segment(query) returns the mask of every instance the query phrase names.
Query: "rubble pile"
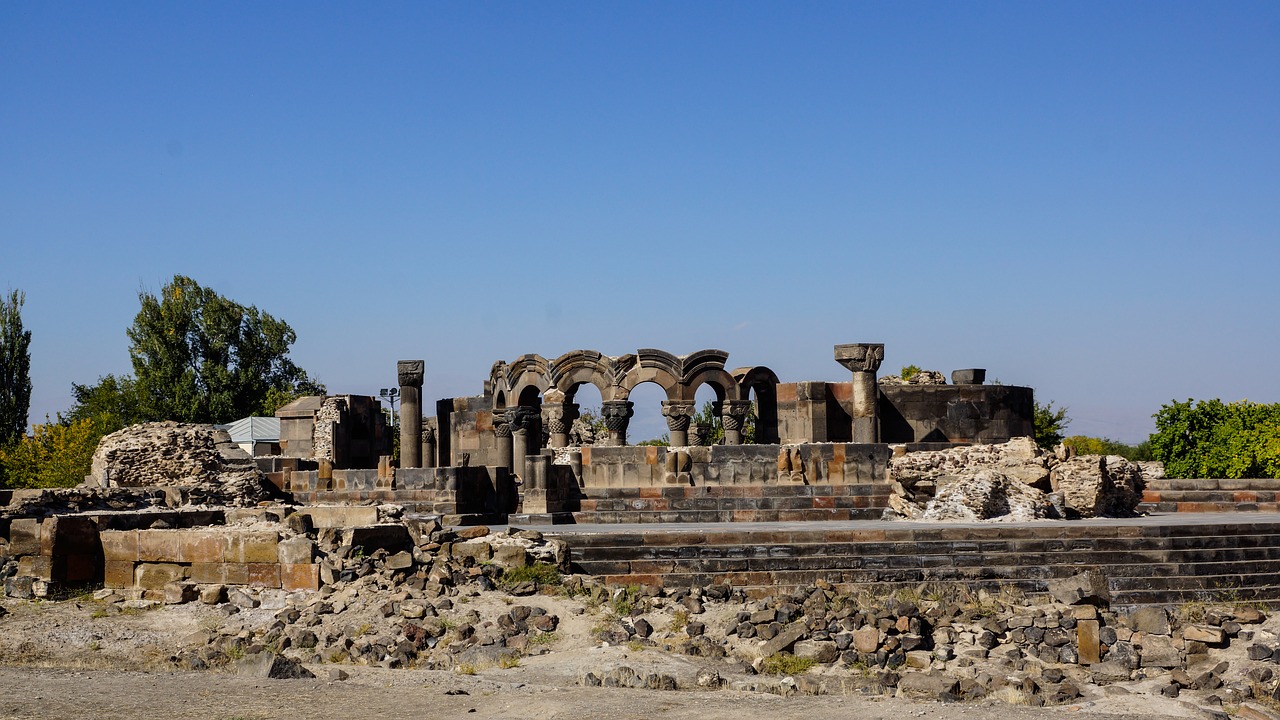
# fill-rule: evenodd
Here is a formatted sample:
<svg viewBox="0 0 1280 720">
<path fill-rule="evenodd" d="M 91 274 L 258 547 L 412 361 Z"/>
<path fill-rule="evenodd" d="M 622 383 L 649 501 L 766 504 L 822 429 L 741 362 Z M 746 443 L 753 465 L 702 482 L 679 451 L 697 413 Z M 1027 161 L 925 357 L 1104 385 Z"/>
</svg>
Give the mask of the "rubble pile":
<svg viewBox="0 0 1280 720">
<path fill-rule="evenodd" d="M 166 421 L 133 425 L 103 437 L 93 457 L 89 484 L 105 488 L 182 488 L 188 503 L 242 507 L 254 505 L 270 497 L 269 484 L 251 457 L 231 441 L 228 434 L 209 425 L 171 422 Z"/>
<path fill-rule="evenodd" d="M 1062 445 L 1053 453 L 1045 453 L 1028 437 L 997 444 L 965 446 L 936 451 L 922 451 L 896 455 L 889 463 L 893 490 L 886 516 L 914 519 L 945 520 L 1020 520 L 1042 518 L 1132 517 L 1141 501 L 1147 478 L 1162 475 L 1160 463 L 1135 463 L 1118 456 L 1074 456 Z"/>
</svg>

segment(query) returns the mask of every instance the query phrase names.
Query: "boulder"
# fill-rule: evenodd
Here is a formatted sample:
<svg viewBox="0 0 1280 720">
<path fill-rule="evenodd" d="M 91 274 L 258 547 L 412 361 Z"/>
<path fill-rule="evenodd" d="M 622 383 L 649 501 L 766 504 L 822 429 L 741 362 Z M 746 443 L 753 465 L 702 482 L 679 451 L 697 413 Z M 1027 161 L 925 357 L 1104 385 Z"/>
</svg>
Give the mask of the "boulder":
<svg viewBox="0 0 1280 720">
<path fill-rule="evenodd" d="M 1044 494 L 1035 488 L 1013 479 L 996 470 L 980 469 L 968 471 L 941 487 L 934 499 L 929 501 L 924 510 L 923 520 L 951 520 L 972 521 L 998 518 L 1012 520 L 1026 520 L 1048 517 L 1051 508 Z"/>
<path fill-rule="evenodd" d="M 1138 465 L 1118 456 L 1106 456 L 1089 455 L 1072 458 L 1056 465 L 1051 472 L 1050 481 L 1054 492 L 1061 493 L 1068 511 L 1083 517 L 1121 517 L 1132 516 L 1141 500 L 1145 484 L 1142 470 Z"/>
<path fill-rule="evenodd" d="M 240 675 L 262 678 L 281 679 L 306 679 L 315 678 L 314 674 L 296 661 L 280 655 L 268 652 L 261 652 L 245 656 L 235 664 L 235 672 Z"/>
</svg>

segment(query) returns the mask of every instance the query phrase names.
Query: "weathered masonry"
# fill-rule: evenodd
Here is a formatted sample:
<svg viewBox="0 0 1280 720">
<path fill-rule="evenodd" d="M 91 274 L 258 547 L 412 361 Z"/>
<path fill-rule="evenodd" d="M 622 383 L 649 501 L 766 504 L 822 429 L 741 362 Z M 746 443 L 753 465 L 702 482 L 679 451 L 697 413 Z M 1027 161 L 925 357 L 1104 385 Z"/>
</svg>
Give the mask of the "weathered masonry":
<svg viewBox="0 0 1280 720">
<path fill-rule="evenodd" d="M 322 422 L 322 411 L 333 399 L 304 398 L 281 410 L 285 453 L 301 462 L 277 467 L 272 479 L 306 502 L 382 499 L 432 513 L 495 516 L 519 514 L 561 521 L 644 521 L 842 519 L 878 515 L 889 495 L 886 474 L 892 444 L 925 447 L 998 442 L 1032 433 L 1033 396 L 1031 388 L 984 384 L 983 369 L 954 371 L 951 384 L 887 384 L 877 381 L 885 346 L 866 343 L 835 346 L 834 359 L 853 374 L 849 382 L 782 382 L 767 366 L 726 367 L 727 352 L 710 349 L 679 356 L 653 348 L 615 357 L 580 349 L 550 360 L 534 353 L 494 363 L 480 395 L 437 401 L 435 417 L 420 417 L 423 361 L 400 361 L 397 371 L 403 404 L 400 468 L 339 461 L 361 453 L 338 453 L 345 437 L 390 438 L 370 412 L 357 419 Z M 628 428 L 635 411 L 632 392 L 646 382 L 660 387 L 670 446 L 629 446 Z M 697 391 L 704 385 L 715 392 L 714 411 L 723 429 L 723 444 L 707 445 L 708 428 L 695 423 Z M 578 391 L 588 384 L 599 392 L 604 429 L 600 436 L 579 422 Z M 743 430 L 750 415 L 756 428 L 753 442 L 746 444 Z M 337 410 L 358 406 L 352 397 Z M 308 409 L 316 420 L 308 427 Z"/>
</svg>

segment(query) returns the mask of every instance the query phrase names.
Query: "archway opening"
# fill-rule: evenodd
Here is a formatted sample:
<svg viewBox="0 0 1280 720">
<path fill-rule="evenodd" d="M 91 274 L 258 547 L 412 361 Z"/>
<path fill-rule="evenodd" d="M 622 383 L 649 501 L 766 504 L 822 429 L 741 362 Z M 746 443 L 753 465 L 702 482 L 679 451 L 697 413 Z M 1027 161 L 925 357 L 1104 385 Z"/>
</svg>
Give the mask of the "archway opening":
<svg viewBox="0 0 1280 720">
<path fill-rule="evenodd" d="M 667 445 L 669 441 L 668 429 L 666 420 L 662 413 L 662 402 L 668 398 L 665 390 L 655 382 L 643 382 L 631 390 L 628 398 L 633 404 L 633 414 L 628 427 L 628 444 L 634 445 L 647 444 Z"/>
</svg>

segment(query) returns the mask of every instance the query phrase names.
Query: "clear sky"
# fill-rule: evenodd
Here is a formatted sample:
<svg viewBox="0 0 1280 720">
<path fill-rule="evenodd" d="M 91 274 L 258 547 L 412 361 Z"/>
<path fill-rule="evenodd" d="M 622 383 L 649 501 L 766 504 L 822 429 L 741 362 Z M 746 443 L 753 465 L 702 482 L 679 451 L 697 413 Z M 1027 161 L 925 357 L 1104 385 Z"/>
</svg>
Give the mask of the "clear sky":
<svg viewBox="0 0 1280 720">
<path fill-rule="evenodd" d="M 494 360 L 588 348 L 617 355 L 652 346 L 681 354 L 709 346 L 730 352 L 729 366 L 770 365 L 784 381 L 849 379 L 831 357 L 835 343 L 885 342 L 885 373 L 907 364 L 945 371 L 972 366 L 1070 409 L 1070 432 L 1140 441 L 1161 404 L 1190 397 L 1280 402 L 1280 2 L 1065 2 L 85 3 L 0 1 L 0 289 L 24 289 L 33 360 L 33 421 L 70 406 L 70 384 L 130 370 L 125 333 L 143 290 L 156 291 L 177 272 L 288 321 L 299 335 L 292 357 L 334 392 L 372 394 L 394 383 L 397 358 L 427 360 L 426 398 L 478 394 Z"/>
</svg>

